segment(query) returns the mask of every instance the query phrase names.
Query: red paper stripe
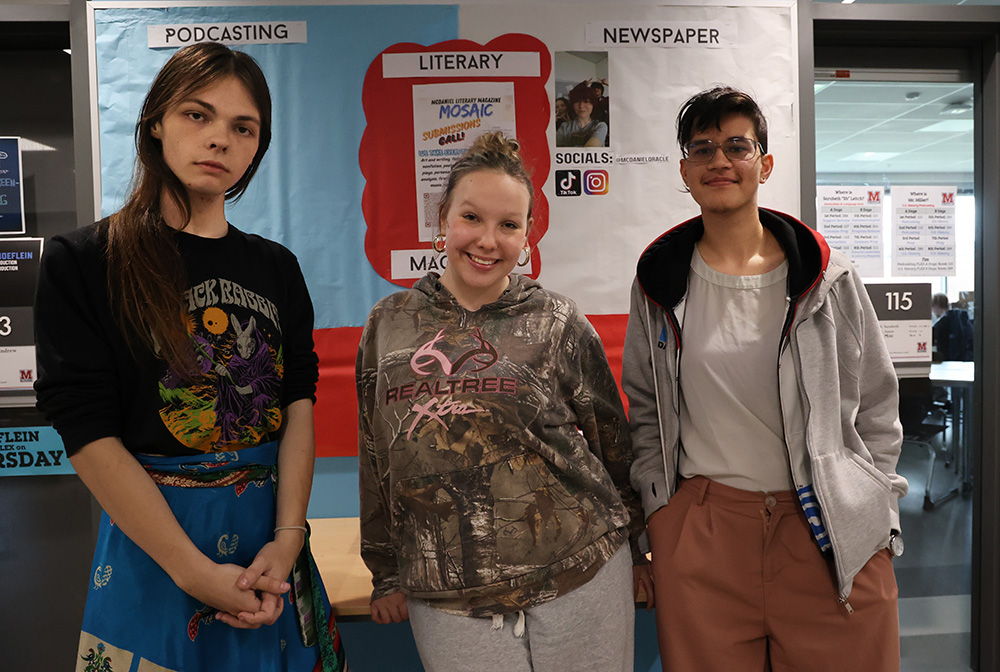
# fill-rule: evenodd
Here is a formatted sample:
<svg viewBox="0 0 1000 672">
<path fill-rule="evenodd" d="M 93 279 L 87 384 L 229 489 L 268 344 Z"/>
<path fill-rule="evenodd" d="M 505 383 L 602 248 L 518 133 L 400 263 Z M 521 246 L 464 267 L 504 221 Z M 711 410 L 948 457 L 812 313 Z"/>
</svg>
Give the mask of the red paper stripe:
<svg viewBox="0 0 1000 672">
<path fill-rule="evenodd" d="M 358 454 L 358 412 L 355 379 L 355 362 L 363 327 L 346 327 L 314 330 L 314 339 L 319 361 L 320 374 L 317 389 L 317 400 L 314 411 L 316 434 L 316 453 L 318 457 L 345 456 L 354 456 Z"/>
</svg>

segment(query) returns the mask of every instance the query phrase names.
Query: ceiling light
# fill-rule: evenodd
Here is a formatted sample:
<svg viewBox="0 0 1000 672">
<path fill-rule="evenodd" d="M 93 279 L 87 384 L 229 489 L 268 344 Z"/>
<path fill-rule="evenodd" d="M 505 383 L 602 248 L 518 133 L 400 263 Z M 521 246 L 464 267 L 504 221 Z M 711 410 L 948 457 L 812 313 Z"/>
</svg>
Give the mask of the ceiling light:
<svg viewBox="0 0 1000 672">
<path fill-rule="evenodd" d="M 916 132 L 959 133 L 970 132 L 974 131 L 974 120 L 970 119 L 954 119 L 937 122 L 929 125 L 922 128 L 916 129 Z"/>
<path fill-rule="evenodd" d="M 839 159 L 841 161 L 875 162 L 887 160 L 896 156 L 900 153 L 898 152 L 877 152 L 867 151 L 853 154 Z"/>
<path fill-rule="evenodd" d="M 941 112 L 942 115 L 955 115 L 973 111 L 973 107 L 969 101 L 956 101 L 951 103 L 950 103 L 943 108 Z"/>
</svg>

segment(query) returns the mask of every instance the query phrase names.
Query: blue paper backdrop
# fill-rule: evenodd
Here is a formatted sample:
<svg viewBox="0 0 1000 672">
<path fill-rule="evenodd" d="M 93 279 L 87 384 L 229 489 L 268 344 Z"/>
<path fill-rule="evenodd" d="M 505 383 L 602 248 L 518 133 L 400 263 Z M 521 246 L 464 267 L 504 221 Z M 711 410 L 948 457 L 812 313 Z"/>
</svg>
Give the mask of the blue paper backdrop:
<svg viewBox="0 0 1000 672">
<path fill-rule="evenodd" d="M 458 37 L 458 6 L 318 6 L 184 7 L 157 9 L 102 9 L 95 12 L 102 179 L 102 213 L 107 216 L 119 208 L 128 192 L 134 157 L 134 128 L 142 100 L 154 76 L 175 50 L 147 48 L 147 25 L 265 21 L 307 21 L 308 43 L 235 46 L 257 59 L 267 77 L 273 98 L 273 139 L 260 170 L 242 200 L 229 208 L 229 219 L 236 227 L 280 241 L 298 256 L 316 307 L 316 329 L 363 325 L 372 304 L 398 288 L 375 274 L 364 253 L 365 226 L 360 205 L 365 182 L 358 166 L 358 150 L 366 124 L 361 103 L 363 79 L 371 62 L 385 47 L 405 41 L 428 45 Z M 411 124 L 411 100 L 400 100 L 401 123 Z"/>
</svg>

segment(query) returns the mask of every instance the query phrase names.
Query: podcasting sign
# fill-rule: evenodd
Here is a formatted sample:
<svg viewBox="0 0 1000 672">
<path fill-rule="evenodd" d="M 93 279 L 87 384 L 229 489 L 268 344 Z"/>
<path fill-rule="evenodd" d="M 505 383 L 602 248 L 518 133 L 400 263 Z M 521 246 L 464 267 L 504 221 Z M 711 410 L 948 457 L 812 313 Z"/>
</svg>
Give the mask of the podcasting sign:
<svg viewBox="0 0 1000 672">
<path fill-rule="evenodd" d="M 299 43 L 307 43 L 307 23 L 303 21 L 272 21 L 266 22 L 213 23 L 203 24 L 153 25 L 147 27 L 148 48 L 180 47 L 203 42 L 219 42 L 230 46 L 256 44 Z"/>
</svg>

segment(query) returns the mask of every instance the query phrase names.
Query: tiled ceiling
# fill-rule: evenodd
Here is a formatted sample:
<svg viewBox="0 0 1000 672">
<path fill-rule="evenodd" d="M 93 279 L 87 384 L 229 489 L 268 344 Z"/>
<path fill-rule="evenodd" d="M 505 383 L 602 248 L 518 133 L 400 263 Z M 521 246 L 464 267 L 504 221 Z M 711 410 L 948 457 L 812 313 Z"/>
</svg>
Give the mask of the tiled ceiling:
<svg viewBox="0 0 1000 672">
<path fill-rule="evenodd" d="M 818 72 L 815 93 L 817 183 L 840 183 L 847 179 L 869 183 L 911 182 L 915 179 L 948 179 L 963 187 L 971 186 L 974 160 L 973 129 L 973 85 L 969 83 L 944 83 L 837 80 L 820 81 Z"/>
</svg>

